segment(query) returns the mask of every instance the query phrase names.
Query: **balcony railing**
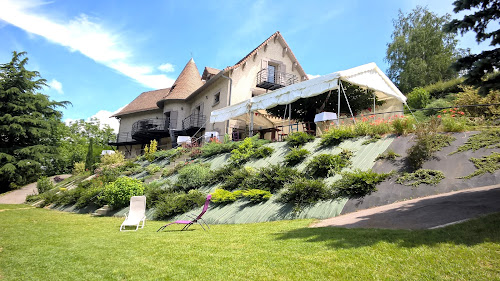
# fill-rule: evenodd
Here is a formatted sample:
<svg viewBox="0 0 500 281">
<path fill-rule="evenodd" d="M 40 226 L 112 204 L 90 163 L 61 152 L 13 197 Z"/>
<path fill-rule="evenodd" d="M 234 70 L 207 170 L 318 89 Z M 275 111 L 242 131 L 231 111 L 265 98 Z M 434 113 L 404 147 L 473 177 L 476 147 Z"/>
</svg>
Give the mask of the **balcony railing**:
<svg viewBox="0 0 500 281">
<path fill-rule="evenodd" d="M 195 114 L 191 114 L 191 115 L 185 118 L 182 122 L 183 130 L 188 130 L 192 128 L 203 128 L 205 127 L 206 117 L 205 115 Z"/>
<path fill-rule="evenodd" d="M 283 87 L 291 85 L 299 82 L 298 77 L 290 73 L 268 70 L 271 68 L 265 68 L 257 73 L 257 85 L 255 86 L 262 88 L 270 90 L 274 90 Z"/>
</svg>

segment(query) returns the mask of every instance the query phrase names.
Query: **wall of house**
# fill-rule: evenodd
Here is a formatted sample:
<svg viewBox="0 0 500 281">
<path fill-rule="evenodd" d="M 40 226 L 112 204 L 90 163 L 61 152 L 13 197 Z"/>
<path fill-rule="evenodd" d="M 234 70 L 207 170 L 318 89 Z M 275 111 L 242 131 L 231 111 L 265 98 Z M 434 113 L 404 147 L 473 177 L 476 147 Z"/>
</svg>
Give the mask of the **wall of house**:
<svg viewBox="0 0 500 281">
<path fill-rule="evenodd" d="M 177 118 L 175 126 L 176 129 L 182 129 L 182 120 L 186 118 L 190 113 L 190 106 L 187 102 L 181 101 L 168 101 L 168 100 L 164 102 L 163 109 L 163 113 L 176 111 L 177 113 Z"/>
<path fill-rule="evenodd" d="M 157 118 L 165 118 L 161 109 L 157 109 L 159 110 L 154 110 L 136 113 L 128 114 L 120 117 L 120 122 L 119 133 L 130 133 L 132 129 L 133 123 L 137 122 L 137 121 L 142 119 Z"/>
</svg>

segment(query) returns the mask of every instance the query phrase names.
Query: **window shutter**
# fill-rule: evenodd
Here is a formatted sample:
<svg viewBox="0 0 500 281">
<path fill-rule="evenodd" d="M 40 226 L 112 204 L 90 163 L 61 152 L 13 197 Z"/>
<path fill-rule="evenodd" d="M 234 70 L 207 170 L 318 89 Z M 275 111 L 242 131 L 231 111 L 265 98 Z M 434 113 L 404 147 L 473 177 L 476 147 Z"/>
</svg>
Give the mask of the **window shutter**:
<svg viewBox="0 0 500 281">
<path fill-rule="evenodd" d="M 268 60 L 262 59 L 261 63 L 262 65 L 261 69 L 266 69 L 268 66 Z"/>
</svg>

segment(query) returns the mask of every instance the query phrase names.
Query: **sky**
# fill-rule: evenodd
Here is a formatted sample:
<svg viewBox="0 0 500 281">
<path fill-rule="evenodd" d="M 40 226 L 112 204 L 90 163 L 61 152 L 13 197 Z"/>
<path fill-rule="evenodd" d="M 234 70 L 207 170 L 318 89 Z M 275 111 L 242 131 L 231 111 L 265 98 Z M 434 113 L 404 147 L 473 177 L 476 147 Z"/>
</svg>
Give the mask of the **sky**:
<svg viewBox="0 0 500 281">
<path fill-rule="evenodd" d="M 408 13 L 418 5 L 423 6 L 440 16 L 448 13 L 457 18 L 461 17 L 453 13 L 453 0 L 358 0 L 342 1 L 332 0 L 304 2 L 292 0 L 284 1 L 247 0 L 235 1 L 197 1 L 67 0 L 41 1 L 37 0 L 0 0 L 0 64 L 11 61 L 13 51 L 26 51 L 29 59 L 27 70 L 37 70 L 48 84 L 41 92 L 58 101 L 70 101 L 73 105 L 61 110 L 65 121 L 95 117 L 117 130 L 118 120 L 108 117 L 129 103 L 142 92 L 169 87 L 189 60 L 194 59 L 201 74 L 205 66 L 221 69 L 233 65 L 275 32 L 280 31 L 306 73 L 312 77 L 326 74 L 374 62 L 385 72 L 388 66 L 384 59 L 394 29 L 393 22 L 398 16 L 398 10 Z M 462 37 L 458 36 L 460 48 L 470 48 L 473 54 L 489 48 L 485 43 L 478 45 L 475 41 L 474 34 L 469 33 Z"/>
</svg>

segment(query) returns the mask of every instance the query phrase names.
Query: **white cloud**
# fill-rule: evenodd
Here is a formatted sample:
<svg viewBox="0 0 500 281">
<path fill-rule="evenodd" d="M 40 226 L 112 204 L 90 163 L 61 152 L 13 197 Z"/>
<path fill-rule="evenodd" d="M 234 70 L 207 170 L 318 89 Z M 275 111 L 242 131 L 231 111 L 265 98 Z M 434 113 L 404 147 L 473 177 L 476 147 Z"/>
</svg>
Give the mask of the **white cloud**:
<svg viewBox="0 0 500 281">
<path fill-rule="evenodd" d="M 53 89 L 60 94 L 63 94 L 62 84 L 58 81 L 56 79 L 52 79 L 51 81 L 47 83 L 48 87 L 49 85 L 51 89 Z"/>
<path fill-rule="evenodd" d="M 321 76 L 322 75 L 317 75 L 307 74 L 308 79 L 313 79 Z"/>
<path fill-rule="evenodd" d="M 159 70 L 165 72 L 173 72 L 175 71 L 174 67 L 175 66 L 169 63 L 165 63 L 158 66 L 158 68 Z"/>
<path fill-rule="evenodd" d="M 81 15 L 69 21 L 57 20 L 52 16 L 32 12 L 33 9 L 45 4 L 36 0 L 4 0 L 0 2 L 0 19 L 33 34 L 41 36 L 52 42 L 66 47 L 73 51 L 77 51 L 99 63 L 103 64 L 125 75 L 150 88 L 163 88 L 168 87 L 173 84 L 174 80 L 162 74 L 154 74 L 152 67 L 131 63 L 132 55 L 132 51 L 126 48 L 127 44 L 124 39 L 119 36 L 116 31 L 109 30 L 84 14 Z"/>
</svg>

